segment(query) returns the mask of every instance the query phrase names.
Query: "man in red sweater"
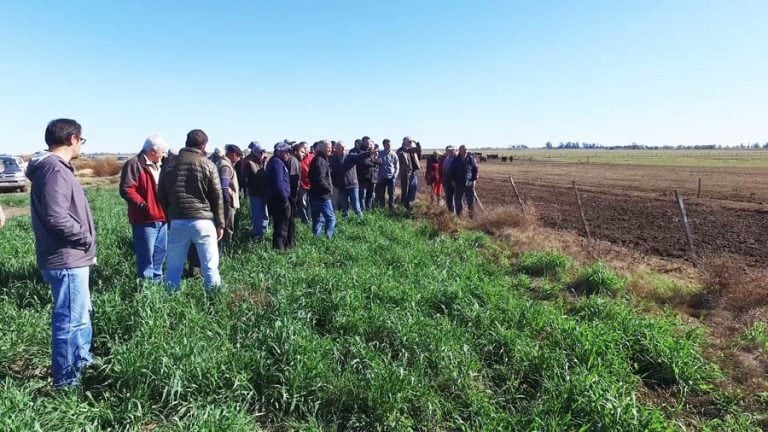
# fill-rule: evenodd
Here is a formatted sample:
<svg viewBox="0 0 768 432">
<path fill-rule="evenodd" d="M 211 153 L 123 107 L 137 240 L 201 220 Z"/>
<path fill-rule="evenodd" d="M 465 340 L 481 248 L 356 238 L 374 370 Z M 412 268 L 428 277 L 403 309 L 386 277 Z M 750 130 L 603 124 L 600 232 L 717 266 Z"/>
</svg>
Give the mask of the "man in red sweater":
<svg viewBox="0 0 768 432">
<path fill-rule="evenodd" d="M 306 142 L 302 142 L 297 145 L 294 152 L 300 163 L 300 177 L 298 193 L 297 210 L 297 214 L 301 219 L 303 223 L 308 224 L 310 223 L 310 213 L 309 209 L 308 196 L 310 188 L 309 173 L 309 169 L 314 156 L 314 152 L 307 153 Z"/>
<path fill-rule="evenodd" d="M 162 277 L 162 267 L 166 255 L 168 232 L 166 215 L 157 198 L 157 188 L 161 165 L 161 160 L 168 150 L 168 145 L 161 136 L 155 135 L 148 137 L 140 153 L 126 162 L 122 167 L 119 191 L 121 196 L 128 203 L 128 218 L 132 226 L 133 246 L 136 257 L 137 277 L 160 283 Z"/>
</svg>

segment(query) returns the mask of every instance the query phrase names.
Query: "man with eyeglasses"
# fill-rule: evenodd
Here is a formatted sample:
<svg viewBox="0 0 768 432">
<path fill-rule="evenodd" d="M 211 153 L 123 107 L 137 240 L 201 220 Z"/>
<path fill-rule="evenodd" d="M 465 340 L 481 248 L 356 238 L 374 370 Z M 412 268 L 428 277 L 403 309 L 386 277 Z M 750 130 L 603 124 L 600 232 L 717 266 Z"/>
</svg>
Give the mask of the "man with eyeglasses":
<svg viewBox="0 0 768 432">
<path fill-rule="evenodd" d="M 45 141 L 48 147 L 48 151 L 30 161 L 26 174 L 32 184 L 30 196 L 32 224 L 34 234 L 37 263 L 45 281 L 51 286 L 53 299 L 51 352 L 52 358 L 51 370 L 54 388 L 78 387 L 84 368 L 93 363 L 91 351 L 92 332 L 89 281 L 90 266 L 96 262 L 95 230 L 91 210 L 82 187 L 75 176 L 71 161 L 80 157 L 82 145 L 87 141 L 82 136 L 82 126 L 72 119 L 57 119 L 50 122 L 45 131 Z"/>
</svg>

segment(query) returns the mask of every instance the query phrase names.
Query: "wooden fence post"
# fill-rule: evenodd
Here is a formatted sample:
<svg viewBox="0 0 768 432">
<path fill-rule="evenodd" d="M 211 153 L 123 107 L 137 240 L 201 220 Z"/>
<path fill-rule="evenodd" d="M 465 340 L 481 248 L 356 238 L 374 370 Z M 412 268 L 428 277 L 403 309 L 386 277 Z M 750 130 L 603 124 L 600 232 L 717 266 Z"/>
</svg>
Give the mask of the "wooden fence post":
<svg viewBox="0 0 768 432">
<path fill-rule="evenodd" d="M 687 247 L 689 255 L 693 263 L 694 267 L 698 268 L 699 266 L 698 261 L 687 216 L 684 205 L 682 193 L 681 195 L 676 189 L 675 192 L 675 196 L 678 207 L 680 214 L 680 219 L 682 228 L 687 241 Z"/>
<path fill-rule="evenodd" d="M 697 195 L 697 199 L 700 199 L 701 193 L 702 180 L 700 176 L 698 179 L 698 186 Z"/>
<path fill-rule="evenodd" d="M 522 213 L 526 213 L 526 209 L 520 194 L 517 188 L 512 176 L 510 176 L 509 179 L 511 183 L 514 192 L 517 198 L 518 203 L 521 209 Z"/>
<path fill-rule="evenodd" d="M 579 190 L 575 181 L 572 181 L 572 184 L 577 202 L 579 208 L 580 216 L 583 225 L 587 235 L 588 240 L 592 243 L 592 238 L 590 230 L 586 220 L 582 203 L 580 196 Z"/>
</svg>

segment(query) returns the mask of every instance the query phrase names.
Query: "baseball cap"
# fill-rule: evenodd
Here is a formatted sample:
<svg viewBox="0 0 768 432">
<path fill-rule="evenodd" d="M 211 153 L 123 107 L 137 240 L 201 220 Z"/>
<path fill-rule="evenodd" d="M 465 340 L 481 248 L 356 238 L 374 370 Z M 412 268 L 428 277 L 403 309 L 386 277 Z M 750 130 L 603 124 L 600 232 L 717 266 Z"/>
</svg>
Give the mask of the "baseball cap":
<svg viewBox="0 0 768 432">
<path fill-rule="evenodd" d="M 282 141 L 275 144 L 274 149 L 275 152 L 289 152 L 292 150 L 291 146 L 288 142 L 284 141 Z"/>
<path fill-rule="evenodd" d="M 258 141 L 252 141 L 249 145 L 248 147 L 251 152 L 264 152 L 264 149 L 263 149 Z"/>
</svg>

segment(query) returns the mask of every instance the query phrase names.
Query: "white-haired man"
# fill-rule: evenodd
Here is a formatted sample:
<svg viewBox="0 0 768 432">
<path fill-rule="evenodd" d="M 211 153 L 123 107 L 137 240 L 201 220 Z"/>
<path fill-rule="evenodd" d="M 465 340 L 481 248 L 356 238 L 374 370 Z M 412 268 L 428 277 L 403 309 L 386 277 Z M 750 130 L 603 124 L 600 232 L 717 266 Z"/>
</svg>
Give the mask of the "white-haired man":
<svg viewBox="0 0 768 432">
<path fill-rule="evenodd" d="M 133 247 L 136 257 L 137 277 L 160 283 L 162 277 L 162 268 L 166 255 L 168 234 L 166 214 L 158 199 L 157 190 L 161 167 L 161 162 L 168 150 L 168 145 L 163 138 L 158 135 L 153 135 L 147 138 L 140 153 L 126 162 L 122 167 L 119 191 L 121 196 L 128 203 L 128 217 L 132 227 Z"/>
</svg>

